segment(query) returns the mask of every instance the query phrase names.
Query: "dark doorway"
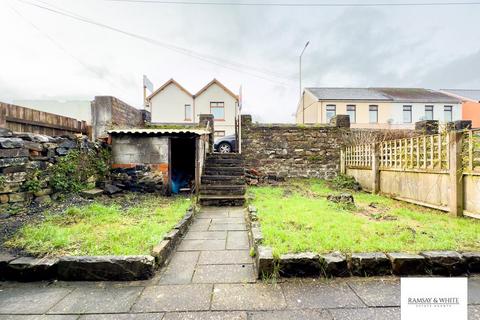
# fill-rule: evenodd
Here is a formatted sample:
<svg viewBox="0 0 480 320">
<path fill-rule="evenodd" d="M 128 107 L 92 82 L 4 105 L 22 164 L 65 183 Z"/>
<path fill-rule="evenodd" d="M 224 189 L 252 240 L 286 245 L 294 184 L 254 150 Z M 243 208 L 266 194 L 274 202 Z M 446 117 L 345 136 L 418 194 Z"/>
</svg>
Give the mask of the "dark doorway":
<svg viewBox="0 0 480 320">
<path fill-rule="evenodd" d="M 171 137 L 171 163 L 171 189 L 172 193 L 178 193 L 184 189 L 188 188 L 193 191 L 195 183 L 196 137 L 192 136 L 193 137 Z"/>
</svg>

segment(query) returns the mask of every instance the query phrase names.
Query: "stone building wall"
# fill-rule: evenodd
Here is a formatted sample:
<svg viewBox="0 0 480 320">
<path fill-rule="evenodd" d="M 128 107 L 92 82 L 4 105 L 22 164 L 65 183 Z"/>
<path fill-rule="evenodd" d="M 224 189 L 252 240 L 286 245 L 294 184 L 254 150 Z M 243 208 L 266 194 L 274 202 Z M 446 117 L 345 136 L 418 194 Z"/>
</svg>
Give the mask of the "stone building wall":
<svg viewBox="0 0 480 320">
<path fill-rule="evenodd" d="M 242 115 L 242 152 L 244 156 L 247 170 L 247 176 L 257 175 L 261 179 L 275 180 L 296 177 L 332 179 L 340 172 L 340 152 L 344 137 L 350 130 L 346 128 L 338 127 L 343 124 L 340 120 L 337 125 L 311 126 L 264 124 L 253 124 L 250 115 Z"/>
</svg>

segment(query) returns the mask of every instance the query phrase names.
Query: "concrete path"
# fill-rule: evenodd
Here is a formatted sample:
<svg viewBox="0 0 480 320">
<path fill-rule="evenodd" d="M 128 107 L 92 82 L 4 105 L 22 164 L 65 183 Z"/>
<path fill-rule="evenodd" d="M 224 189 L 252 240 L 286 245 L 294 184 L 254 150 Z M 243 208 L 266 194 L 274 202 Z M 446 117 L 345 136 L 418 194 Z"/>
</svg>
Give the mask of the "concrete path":
<svg viewBox="0 0 480 320">
<path fill-rule="evenodd" d="M 31 320 L 96 319 L 139 319 L 143 320 L 158 319 L 168 320 L 179 319 L 258 320 L 262 319 L 377 320 L 391 320 L 400 319 L 400 280 L 395 277 L 373 278 L 349 278 L 330 280 L 321 279 L 291 280 L 270 284 L 255 280 L 252 261 L 249 255 L 247 231 L 242 209 L 205 209 L 197 217 L 166 268 L 151 280 L 132 282 L 46 282 L 30 283 L 0 282 L 0 320 L 13 319 Z M 470 278 L 469 283 L 470 319 L 480 319 L 480 278 Z"/>
</svg>

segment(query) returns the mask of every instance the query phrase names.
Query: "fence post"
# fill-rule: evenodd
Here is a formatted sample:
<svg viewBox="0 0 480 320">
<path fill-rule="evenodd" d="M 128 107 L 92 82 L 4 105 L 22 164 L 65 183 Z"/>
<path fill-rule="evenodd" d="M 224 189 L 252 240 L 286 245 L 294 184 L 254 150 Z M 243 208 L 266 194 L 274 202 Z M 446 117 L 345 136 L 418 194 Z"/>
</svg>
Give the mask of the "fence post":
<svg viewBox="0 0 480 320">
<path fill-rule="evenodd" d="M 0 103 L 0 128 L 7 128 L 6 119 L 6 106 L 2 103 Z"/>
<path fill-rule="evenodd" d="M 380 175 L 379 164 L 380 160 L 379 151 L 379 144 L 377 143 L 373 143 L 372 146 L 372 150 L 371 154 L 372 158 L 371 164 L 372 174 L 372 193 L 374 194 L 378 194 L 380 190 Z"/>
<path fill-rule="evenodd" d="M 450 185 L 449 200 L 450 214 L 454 216 L 463 216 L 463 176 L 462 155 L 463 131 L 458 131 L 452 130 L 448 132 L 449 136 L 449 156 L 450 154 L 449 163 Z"/>
<path fill-rule="evenodd" d="M 340 172 L 343 176 L 344 175 L 346 174 L 346 164 L 345 153 L 345 149 L 342 148 L 340 154 Z"/>
</svg>

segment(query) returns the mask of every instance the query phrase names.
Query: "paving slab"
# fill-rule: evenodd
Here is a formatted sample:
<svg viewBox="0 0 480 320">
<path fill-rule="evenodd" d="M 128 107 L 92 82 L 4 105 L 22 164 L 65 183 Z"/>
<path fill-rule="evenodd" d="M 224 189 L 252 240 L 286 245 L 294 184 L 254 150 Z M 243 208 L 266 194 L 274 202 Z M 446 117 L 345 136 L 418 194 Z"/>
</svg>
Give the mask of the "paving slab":
<svg viewBox="0 0 480 320">
<path fill-rule="evenodd" d="M 323 310 L 288 310 L 283 311 L 274 311 L 254 312 L 250 313 L 250 320 L 269 320 L 273 319 L 278 320 L 333 320 L 333 316 L 331 315 L 329 311 Z"/>
<path fill-rule="evenodd" d="M 228 231 L 227 241 L 226 246 L 227 249 L 250 249 L 248 233 L 245 231 Z"/>
<path fill-rule="evenodd" d="M 289 282 L 281 284 L 288 306 L 293 309 L 316 308 L 320 309 L 331 308 L 358 307 L 365 307 L 365 305 L 347 284 L 343 282 L 338 283 L 334 282 L 324 282 L 320 283 L 309 280 L 303 281 Z"/>
<path fill-rule="evenodd" d="M 190 226 L 189 227 L 189 232 L 194 231 L 208 231 L 210 226 L 210 224 L 198 224 L 194 223 Z"/>
<path fill-rule="evenodd" d="M 190 283 L 200 254 L 200 252 L 196 251 L 187 251 L 183 252 L 175 252 L 171 260 L 166 267 L 162 273 L 159 284 L 183 284 Z"/>
<path fill-rule="evenodd" d="M 173 311 L 202 311 L 209 310 L 212 290 L 213 286 L 210 284 L 189 284 L 187 285 L 163 285 L 147 287 L 136 302 L 132 309 L 135 312 L 150 312 Z"/>
<path fill-rule="evenodd" d="M 87 315 L 79 316 L 81 317 L 77 320 L 160 320 L 164 319 L 164 313 L 153 313 L 137 314 L 131 313 L 133 314 L 103 314 Z"/>
<path fill-rule="evenodd" d="M 0 320 L 77 320 L 79 317 L 79 315 L 0 315 Z"/>
<path fill-rule="evenodd" d="M 480 306 L 476 305 L 474 306 L 469 306 L 468 309 L 468 319 L 471 320 L 480 320 Z"/>
<path fill-rule="evenodd" d="M 180 244 L 177 249 L 177 251 L 201 251 L 206 250 L 210 251 L 215 250 L 225 250 L 226 244 L 226 240 L 183 240 Z"/>
<path fill-rule="evenodd" d="M 381 279 L 368 279 L 364 280 L 348 281 L 349 285 L 368 307 L 393 307 L 400 306 L 401 297 L 400 294 L 400 283 L 399 279 L 389 279 L 385 280 Z"/>
<path fill-rule="evenodd" d="M 222 251 L 201 251 L 198 263 L 199 265 L 210 264 L 246 264 L 253 263 L 253 259 L 250 255 L 249 250 L 226 250 Z"/>
<path fill-rule="evenodd" d="M 222 223 L 224 224 L 218 223 L 211 223 L 208 230 L 213 231 L 219 231 L 223 230 L 228 231 L 246 231 L 247 229 L 247 227 L 245 223 L 226 223 L 228 224 Z"/>
<path fill-rule="evenodd" d="M 184 312 L 180 313 L 179 311 L 174 313 L 167 313 L 163 320 L 247 320 L 247 316 L 246 312 Z"/>
<path fill-rule="evenodd" d="M 235 224 L 239 223 L 241 224 L 246 223 L 244 218 L 239 218 L 241 217 L 233 218 L 229 217 L 227 218 L 216 218 L 212 219 L 211 223 L 214 224 Z"/>
<path fill-rule="evenodd" d="M 245 219 L 245 209 L 241 208 L 237 208 L 239 209 L 230 209 L 228 213 L 228 217 L 233 218 L 241 218 Z"/>
<path fill-rule="evenodd" d="M 56 305 L 47 312 L 50 314 L 77 314 L 100 313 L 127 313 L 143 289 L 143 287 L 98 288 L 85 288 L 81 287 L 74 290 Z"/>
<path fill-rule="evenodd" d="M 256 281 L 256 277 L 254 269 L 253 264 L 233 264 L 229 265 L 199 265 L 196 269 L 193 278 L 192 283 L 241 283 L 254 282 Z"/>
<path fill-rule="evenodd" d="M 212 310 L 275 310 L 284 309 L 286 306 L 285 299 L 279 285 L 271 285 L 260 283 L 256 283 L 254 284 L 217 284 L 214 288 L 212 302 Z"/>
<path fill-rule="evenodd" d="M 72 291 L 72 289 L 66 288 L 47 288 L 23 286 L 19 288 L 5 288 L 0 291 L 0 314 L 42 314 L 46 312 L 68 294 Z"/>
<path fill-rule="evenodd" d="M 227 231 L 190 231 L 185 235 L 184 239 L 191 240 L 222 240 L 227 238 Z"/>
<path fill-rule="evenodd" d="M 469 278 L 468 283 L 468 303 L 477 305 L 478 303 L 480 306 L 480 278 Z"/>
<path fill-rule="evenodd" d="M 217 210 L 213 211 L 207 210 L 203 210 L 194 217 L 197 219 L 204 219 L 223 218 L 228 218 L 228 211 L 224 209 L 220 210 Z"/>
<path fill-rule="evenodd" d="M 361 309 L 336 309 L 330 310 L 334 320 L 400 320 L 400 308 L 363 308 Z"/>
</svg>

